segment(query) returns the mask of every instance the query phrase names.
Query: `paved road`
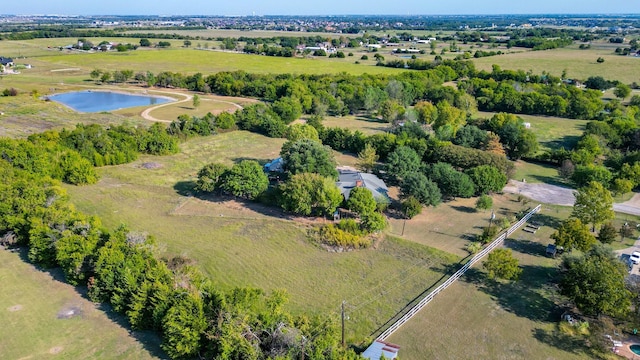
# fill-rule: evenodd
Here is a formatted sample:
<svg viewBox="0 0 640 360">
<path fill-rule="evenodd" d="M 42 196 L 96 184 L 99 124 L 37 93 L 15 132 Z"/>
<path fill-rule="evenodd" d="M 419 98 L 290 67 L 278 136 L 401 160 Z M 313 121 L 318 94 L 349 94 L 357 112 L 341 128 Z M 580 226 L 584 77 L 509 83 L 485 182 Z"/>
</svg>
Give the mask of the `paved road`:
<svg viewBox="0 0 640 360">
<path fill-rule="evenodd" d="M 512 180 L 511 179 L 503 191 L 509 193 L 519 194 L 543 203 L 567 206 L 572 206 L 575 202 L 574 189 L 566 187 L 542 183 L 529 183 Z M 622 203 L 615 203 L 612 208 L 617 212 L 640 216 L 640 194 L 636 193 L 629 201 Z"/>
</svg>

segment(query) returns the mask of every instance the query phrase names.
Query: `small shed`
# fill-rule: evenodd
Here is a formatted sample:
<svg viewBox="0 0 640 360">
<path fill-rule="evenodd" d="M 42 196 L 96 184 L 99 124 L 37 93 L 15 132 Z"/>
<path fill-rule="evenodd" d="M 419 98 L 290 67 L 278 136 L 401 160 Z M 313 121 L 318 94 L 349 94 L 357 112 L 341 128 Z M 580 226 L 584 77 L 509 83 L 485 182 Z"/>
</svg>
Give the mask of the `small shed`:
<svg viewBox="0 0 640 360">
<path fill-rule="evenodd" d="M 376 340 L 361 354 L 365 359 L 378 360 L 384 355 L 385 359 L 396 359 L 398 356 L 399 346 L 394 344 L 388 343 L 380 340 Z"/>
</svg>

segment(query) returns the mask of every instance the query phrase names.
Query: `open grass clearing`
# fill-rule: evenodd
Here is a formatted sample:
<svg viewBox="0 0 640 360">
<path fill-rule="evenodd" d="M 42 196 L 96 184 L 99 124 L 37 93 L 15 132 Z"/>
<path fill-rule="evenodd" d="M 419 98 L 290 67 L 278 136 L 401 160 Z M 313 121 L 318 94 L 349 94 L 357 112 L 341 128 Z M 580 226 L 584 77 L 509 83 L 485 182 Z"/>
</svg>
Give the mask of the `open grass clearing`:
<svg viewBox="0 0 640 360">
<path fill-rule="evenodd" d="M 355 131 L 357 130 L 366 135 L 370 135 L 385 132 L 391 129 L 390 124 L 380 120 L 366 117 L 356 116 L 351 115 L 349 116 L 342 116 L 340 117 L 328 116 L 324 118 L 323 123 L 324 127 L 335 127 L 346 128 Z"/>
<path fill-rule="evenodd" d="M 594 48 L 586 50 L 581 50 L 576 45 L 565 48 L 541 51 L 532 51 L 474 59 L 477 69 L 491 71 L 492 64 L 496 64 L 505 69 L 531 71 L 538 74 L 545 71 L 559 77 L 566 68 L 568 78 L 585 80 L 591 76 L 602 76 L 606 79 L 617 80 L 628 84 L 640 81 L 640 76 L 636 70 L 640 65 L 640 58 L 631 56 L 623 56 L 615 55 L 612 48 Z M 605 59 L 605 63 L 596 63 L 598 57 Z"/>
<path fill-rule="evenodd" d="M 169 120 L 171 121 L 177 119 L 178 116 L 185 114 L 190 116 L 203 117 L 209 112 L 215 115 L 225 112 L 234 112 L 243 106 L 239 104 L 248 104 L 256 102 L 256 100 L 199 94 L 200 100 L 200 105 L 196 108 L 193 107 L 193 103 L 190 101 L 178 103 L 173 103 L 163 106 L 159 106 L 148 114 L 157 119 Z"/>
<path fill-rule="evenodd" d="M 134 230 L 148 232 L 156 237 L 161 247 L 170 255 L 185 255 L 195 260 L 200 268 L 221 287 L 253 286 L 268 290 L 283 288 L 290 292 L 290 310 L 314 313 L 337 314 L 341 301 L 346 299 L 351 311 L 347 334 L 350 341 L 360 341 L 374 331 L 428 287 L 440 280 L 450 264 L 459 261 L 458 257 L 417 243 L 392 237 L 380 239 L 374 249 L 341 253 L 333 253 L 309 241 L 307 223 L 291 220 L 277 209 L 243 204 L 227 199 L 215 198 L 210 202 L 186 196 L 198 170 L 208 162 L 217 161 L 229 164 L 246 158 L 264 161 L 277 156 L 284 139 L 271 139 L 245 132 L 237 131 L 204 138 L 195 138 L 181 145 L 182 153 L 171 156 L 159 157 L 144 156 L 132 164 L 101 168 L 102 179 L 98 184 L 84 187 L 67 187 L 71 200 L 81 211 L 100 216 L 106 226 L 111 227 L 126 223 Z M 154 169 L 146 169 L 143 164 L 154 162 Z"/>
<path fill-rule="evenodd" d="M 2 295 L 0 299 L 0 352 L 2 359 L 45 359 L 49 358 L 72 359 L 149 359 L 166 357 L 159 347 L 160 339 L 151 333 L 143 332 L 131 332 L 123 325 L 127 321 L 115 314 L 106 307 L 102 308 L 86 299 L 82 293 L 83 290 L 64 283 L 62 272 L 58 270 L 42 271 L 26 262 L 26 254 L 0 249 L 0 280 L 2 284 Z"/>
<path fill-rule="evenodd" d="M 570 184 L 559 176 L 558 167 L 546 163 L 530 162 L 522 160 L 514 162 L 515 170 L 513 177 L 513 179 L 520 181 L 524 181 L 532 183 L 546 183 L 566 186 Z"/>
<path fill-rule="evenodd" d="M 437 208 L 430 207 L 424 208 L 421 214 L 410 220 L 398 219 L 391 219 L 389 233 L 423 245 L 432 247 L 464 258 L 470 254 L 466 250 L 466 246 L 480 234 L 483 228 L 489 225 L 490 211 L 475 211 L 475 197 L 470 199 L 458 199 L 440 204 Z M 518 211 L 524 209 L 523 205 L 515 200 L 515 196 L 509 194 L 492 196 L 494 203 L 493 208 L 498 219 L 513 215 Z"/>
<path fill-rule="evenodd" d="M 563 148 L 568 149 L 572 149 L 581 137 L 586 127 L 588 120 L 571 119 L 558 117 L 517 114 L 516 114 L 526 122 L 532 124 L 530 129 L 535 134 L 542 151 Z M 475 115 L 480 118 L 491 118 L 496 112 L 479 112 Z"/>
</svg>

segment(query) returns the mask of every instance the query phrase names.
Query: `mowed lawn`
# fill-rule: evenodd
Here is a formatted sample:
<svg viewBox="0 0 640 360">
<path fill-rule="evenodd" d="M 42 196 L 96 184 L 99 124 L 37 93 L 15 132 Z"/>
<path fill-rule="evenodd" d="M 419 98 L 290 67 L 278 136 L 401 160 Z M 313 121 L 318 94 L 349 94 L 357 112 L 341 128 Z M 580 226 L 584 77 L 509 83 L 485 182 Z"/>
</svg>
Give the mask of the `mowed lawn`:
<svg viewBox="0 0 640 360">
<path fill-rule="evenodd" d="M 541 51 L 528 51 L 503 55 L 473 59 L 477 69 L 491 71 L 492 65 L 496 64 L 504 69 L 532 71 L 538 75 L 544 71 L 559 77 L 566 68 L 568 78 L 585 80 L 591 76 L 602 76 L 606 79 L 617 80 L 628 84 L 640 81 L 640 76 L 637 71 L 640 66 L 640 58 L 629 56 L 621 56 L 614 54 L 615 48 L 607 47 L 595 48 L 587 50 L 581 50 L 575 45 L 571 47 Z M 598 56 L 605 59 L 605 63 L 597 63 Z"/>
<path fill-rule="evenodd" d="M 0 301 L 0 357 L 4 359 L 137 359 L 167 358 L 159 348 L 159 339 L 151 333 L 131 332 L 121 325 L 125 320 L 109 311 L 99 307 L 82 296 L 75 287 L 65 284 L 61 270 L 41 271 L 25 261 L 20 254 L 0 249 L 0 282 L 2 286 Z M 70 311 L 74 311 L 74 316 L 63 318 Z"/>
<path fill-rule="evenodd" d="M 67 187 L 71 200 L 83 212 L 99 215 L 106 226 L 113 227 L 125 223 L 133 230 L 147 232 L 156 237 L 159 247 L 169 255 L 185 255 L 195 260 L 200 268 L 220 287 L 252 286 L 268 290 L 283 288 L 290 294 L 290 307 L 293 311 L 337 315 L 343 299 L 347 302 L 350 313 L 347 335 L 350 341 L 359 342 L 368 336 L 427 288 L 441 279 L 449 264 L 459 261 L 458 257 L 411 241 L 383 236 L 372 249 L 340 253 L 330 252 L 311 241 L 308 235 L 308 220 L 295 222 L 276 208 L 242 203 L 229 198 L 198 199 L 189 196 L 189 190 L 199 169 L 208 162 L 219 161 L 229 164 L 245 159 L 267 160 L 277 156 L 283 140 L 237 131 L 204 138 L 197 138 L 183 144 L 181 154 L 163 157 L 144 157 L 131 164 L 99 169 L 104 178 L 95 186 Z M 155 169 L 148 169 L 150 162 Z"/>
<path fill-rule="evenodd" d="M 544 254 L 546 245 L 550 242 L 549 237 L 558 220 L 567 216 L 569 209 L 543 207 L 542 214 L 533 219 L 544 224 L 534 235 L 520 230 L 514 233 L 506 243 L 520 262 L 523 272 L 519 281 L 511 283 L 493 282 L 486 278 L 480 264 L 471 269 L 465 277 L 440 294 L 411 320 L 390 337 L 390 342 L 400 345 L 400 357 L 408 359 L 579 359 L 590 358 L 581 344 L 556 333 L 556 325 L 563 311 L 560 305 L 564 300 L 556 292 L 552 280 L 557 274 L 558 259 L 547 258 Z"/>
</svg>

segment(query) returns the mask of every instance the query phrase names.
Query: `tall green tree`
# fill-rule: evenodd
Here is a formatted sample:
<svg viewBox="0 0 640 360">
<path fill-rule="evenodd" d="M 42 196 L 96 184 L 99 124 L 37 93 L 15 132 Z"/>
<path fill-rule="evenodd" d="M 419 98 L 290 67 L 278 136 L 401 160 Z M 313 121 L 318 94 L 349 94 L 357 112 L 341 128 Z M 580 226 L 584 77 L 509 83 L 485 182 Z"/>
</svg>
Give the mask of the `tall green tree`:
<svg viewBox="0 0 640 360">
<path fill-rule="evenodd" d="M 268 187 L 269 181 L 267 176 L 258 162 L 251 160 L 244 160 L 233 166 L 223 177 L 221 184 L 221 189 L 227 193 L 235 196 L 253 200 L 265 191 Z"/>
<path fill-rule="evenodd" d="M 489 165 L 481 165 L 465 171 L 469 176 L 475 185 L 476 194 L 479 195 L 502 191 L 507 182 L 507 176 L 496 167 Z"/>
<path fill-rule="evenodd" d="M 414 197 L 422 204 L 429 206 L 436 206 L 441 203 L 442 199 L 441 193 L 437 185 L 423 174 L 419 172 L 413 172 L 406 175 L 403 179 L 400 185 L 402 197 L 405 198 Z"/>
<path fill-rule="evenodd" d="M 631 292 L 625 288 L 625 278 L 627 274 L 627 267 L 608 249 L 602 246 L 597 246 L 584 255 L 564 257 L 562 265 L 563 269 L 560 284 L 561 293 L 569 297 L 581 311 L 591 316 L 608 315 L 616 317 L 621 317 L 629 312 L 631 303 Z"/>
<path fill-rule="evenodd" d="M 620 99 L 624 99 L 628 97 L 631 93 L 631 89 L 628 85 L 621 83 L 614 88 L 614 95 Z"/>
<path fill-rule="evenodd" d="M 371 172 L 374 168 L 379 157 L 376 152 L 375 148 L 371 144 L 367 143 L 362 151 L 358 153 L 358 160 L 357 165 L 360 170 L 364 172 Z"/>
<path fill-rule="evenodd" d="M 596 242 L 596 238 L 590 233 L 588 227 L 580 219 L 570 218 L 563 222 L 559 228 L 550 237 L 555 240 L 555 245 L 564 247 L 568 251 L 574 248 L 583 251 L 589 251 Z"/>
<path fill-rule="evenodd" d="M 385 169 L 387 175 L 398 180 L 402 179 L 408 175 L 408 174 L 420 171 L 422 164 L 421 160 L 417 153 L 412 148 L 405 146 L 398 146 L 387 158 Z"/>
<path fill-rule="evenodd" d="M 592 181 L 586 186 L 579 189 L 575 194 L 576 199 L 571 216 L 581 220 L 583 223 L 592 225 L 592 231 L 595 231 L 596 226 L 606 221 L 614 218 L 615 214 L 613 210 L 613 198 L 610 192 L 599 182 Z"/>
<path fill-rule="evenodd" d="M 212 163 L 204 166 L 198 173 L 198 179 L 196 183 L 196 190 L 204 192 L 213 192 L 219 190 L 223 179 L 225 175 L 229 170 L 230 168 L 224 164 L 218 163 Z"/>
<path fill-rule="evenodd" d="M 307 216 L 312 215 L 329 215 L 333 213 L 343 200 L 342 196 L 333 179 L 324 177 L 318 174 L 312 173 L 300 173 L 294 175 L 288 180 L 280 186 L 280 195 L 281 206 L 287 211 L 298 214 Z"/>
<path fill-rule="evenodd" d="M 284 144 L 280 153 L 283 159 L 283 168 L 286 173 L 292 175 L 303 173 L 316 173 L 324 177 L 328 177 L 336 180 L 338 175 L 336 168 L 336 163 L 331 148 L 324 146 L 319 142 L 308 139 L 303 139 L 295 142 L 290 141 Z"/>
<path fill-rule="evenodd" d="M 376 210 L 376 202 L 370 190 L 363 187 L 355 187 L 350 191 L 349 198 L 347 201 L 347 208 L 361 215 L 366 215 L 371 213 Z"/>
</svg>

